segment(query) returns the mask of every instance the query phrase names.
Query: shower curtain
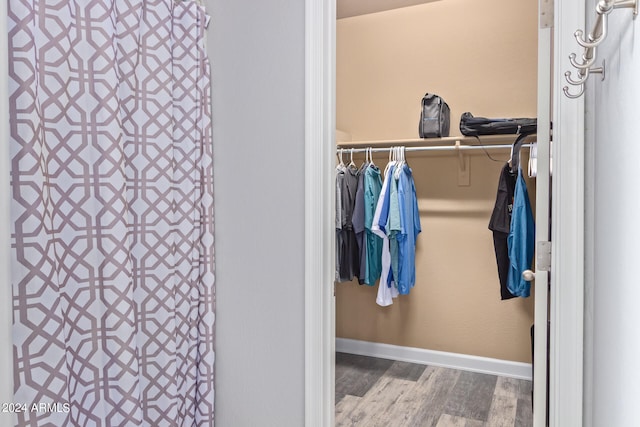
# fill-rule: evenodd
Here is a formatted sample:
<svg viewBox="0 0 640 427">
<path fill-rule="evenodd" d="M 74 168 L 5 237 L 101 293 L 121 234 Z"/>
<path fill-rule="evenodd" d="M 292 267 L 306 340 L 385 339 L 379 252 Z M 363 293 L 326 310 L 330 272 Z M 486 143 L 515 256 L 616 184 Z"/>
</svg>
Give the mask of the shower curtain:
<svg viewBox="0 0 640 427">
<path fill-rule="evenodd" d="M 12 222 L 12 259 L 14 378 L 16 426 L 212 426 L 214 415 L 214 292 L 212 155 L 209 66 L 204 47 L 205 29 L 210 18 L 195 0 L 8 0 L 9 43 Z"/>
</svg>

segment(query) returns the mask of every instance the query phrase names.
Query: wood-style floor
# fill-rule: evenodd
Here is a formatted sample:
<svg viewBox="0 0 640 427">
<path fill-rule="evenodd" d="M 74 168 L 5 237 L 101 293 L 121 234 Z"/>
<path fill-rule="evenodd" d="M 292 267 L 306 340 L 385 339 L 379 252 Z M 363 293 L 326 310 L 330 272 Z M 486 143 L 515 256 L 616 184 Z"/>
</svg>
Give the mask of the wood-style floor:
<svg viewBox="0 0 640 427">
<path fill-rule="evenodd" d="M 529 381 L 416 364 L 341 353 L 336 353 L 336 426 L 389 427 L 527 427 L 532 425 L 531 401 L 531 382 Z"/>
</svg>

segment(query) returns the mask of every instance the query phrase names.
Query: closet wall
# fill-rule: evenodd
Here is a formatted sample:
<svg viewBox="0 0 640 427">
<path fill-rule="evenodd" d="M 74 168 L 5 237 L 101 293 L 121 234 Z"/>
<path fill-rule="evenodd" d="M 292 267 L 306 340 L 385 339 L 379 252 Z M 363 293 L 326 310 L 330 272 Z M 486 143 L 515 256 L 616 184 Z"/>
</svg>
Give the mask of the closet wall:
<svg viewBox="0 0 640 427">
<path fill-rule="evenodd" d="M 479 2 L 443 0 L 422 5 L 337 20 L 337 126 L 357 140 L 417 138 L 420 101 L 426 91 L 441 95 L 451 107 L 451 135 L 459 135 L 458 122 L 462 112 L 469 111 L 478 116 L 499 117 L 536 117 L 537 4 L 536 0 L 490 0 Z M 417 283 L 409 296 L 402 296 L 390 307 L 378 307 L 375 302 L 377 287 L 360 286 L 355 282 L 338 284 L 336 296 L 336 333 L 338 337 L 531 363 L 529 329 L 533 321 L 533 297 L 501 301 L 491 232 L 487 228 L 496 193 L 498 176 L 503 163 L 490 160 L 481 150 L 470 158 L 470 186 L 457 186 L 458 159 L 452 152 L 444 155 L 411 155 L 408 162 L 414 171 L 423 231 L 418 238 L 416 261 Z M 509 153 L 491 150 L 491 157 L 505 160 Z M 530 195 L 535 195 L 535 181 L 528 180 Z M 384 166 L 386 158 L 378 158 L 378 166 Z"/>
</svg>

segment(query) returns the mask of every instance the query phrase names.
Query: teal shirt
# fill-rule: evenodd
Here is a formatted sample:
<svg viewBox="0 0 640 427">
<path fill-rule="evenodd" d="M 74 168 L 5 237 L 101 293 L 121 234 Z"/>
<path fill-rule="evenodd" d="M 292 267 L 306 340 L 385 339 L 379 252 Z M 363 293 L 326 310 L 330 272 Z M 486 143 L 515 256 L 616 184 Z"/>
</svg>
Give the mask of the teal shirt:
<svg viewBox="0 0 640 427">
<path fill-rule="evenodd" d="M 364 214 L 365 224 L 366 258 L 366 265 L 364 283 L 368 285 L 373 286 L 380 276 L 382 271 L 381 261 L 383 240 L 372 231 L 372 225 L 377 203 L 382 187 L 382 182 L 380 169 L 376 166 L 372 164 L 365 170 L 364 183 L 364 190 L 365 210 Z"/>
</svg>

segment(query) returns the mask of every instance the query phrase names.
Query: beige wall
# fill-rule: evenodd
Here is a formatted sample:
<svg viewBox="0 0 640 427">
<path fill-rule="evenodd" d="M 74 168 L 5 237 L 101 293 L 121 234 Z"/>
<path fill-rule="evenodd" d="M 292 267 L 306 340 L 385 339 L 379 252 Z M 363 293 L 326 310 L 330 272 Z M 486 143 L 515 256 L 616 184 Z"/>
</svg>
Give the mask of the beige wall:
<svg viewBox="0 0 640 427">
<path fill-rule="evenodd" d="M 417 138 L 420 99 L 426 91 L 440 94 L 452 108 L 451 135 L 457 135 L 460 114 L 466 110 L 483 117 L 536 117 L 536 0 L 490 0 L 484 1 L 444 0 L 423 5 L 339 20 L 337 26 L 337 127 L 351 134 L 353 140 Z M 529 328 L 533 321 L 533 298 L 501 301 L 491 233 L 487 225 L 495 197 L 501 162 L 493 162 L 480 152 L 470 159 L 471 186 L 457 186 L 457 157 L 450 155 L 411 156 L 409 162 L 414 171 L 423 231 L 418 238 L 416 259 L 417 283 L 409 296 L 402 296 L 390 307 L 378 307 L 375 302 L 376 289 L 348 282 L 337 286 L 337 336 L 347 338 L 526 362 L 530 362 Z M 505 159 L 509 153 L 491 151 L 492 156 Z M 530 182 L 529 191 L 534 194 L 534 183 Z M 385 160 L 380 158 L 378 164 L 384 167 Z"/>
</svg>

